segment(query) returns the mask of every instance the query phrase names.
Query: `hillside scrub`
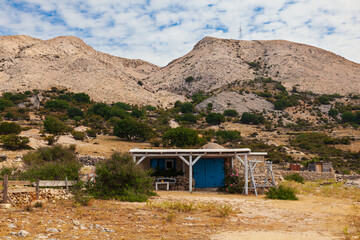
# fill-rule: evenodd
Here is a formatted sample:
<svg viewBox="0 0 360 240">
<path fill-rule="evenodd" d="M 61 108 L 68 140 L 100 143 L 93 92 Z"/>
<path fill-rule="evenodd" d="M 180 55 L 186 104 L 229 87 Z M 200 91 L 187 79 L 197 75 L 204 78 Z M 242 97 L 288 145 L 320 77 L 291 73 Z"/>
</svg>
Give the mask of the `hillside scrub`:
<svg viewBox="0 0 360 240">
<path fill-rule="evenodd" d="M 12 122 L 4 122 L 0 123 L 0 135 L 15 134 L 19 134 L 21 132 L 21 128 L 20 125 L 17 124 Z"/>
<path fill-rule="evenodd" d="M 47 116 L 44 121 L 43 123 L 45 131 L 49 133 L 57 135 L 60 134 L 64 133 L 72 131 L 70 130 L 72 129 L 63 122 L 55 117 Z"/>
<path fill-rule="evenodd" d="M 128 119 L 119 120 L 113 130 L 114 135 L 120 138 L 125 138 L 128 140 L 143 140 L 141 141 L 147 140 L 155 136 L 155 132 L 154 131 L 151 127 L 144 123 L 140 121 L 130 118 L 126 118 Z"/>
<path fill-rule="evenodd" d="M 143 170 L 140 166 L 136 165 L 132 158 L 127 154 L 114 153 L 109 159 L 99 163 L 96 167 L 96 180 L 89 189 L 89 191 L 95 198 L 104 199 L 115 199 L 123 201 L 128 201 L 132 202 L 136 201 L 143 202 L 147 200 L 149 196 L 154 196 L 152 184 L 153 179 L 150 176 L 151 172 Z"/>
<path fill-rule="evenodd" d="M 286 186 L 281 185 L 274 187 L 270 188 L 268 192 L 266 192 L 266 198 L 269 199 L 289 200 L 298 200 L 298 199 L 293 188 Z"/>
<path fill-rule="evenodd" d="M 177 127 L 179 128 L 174 128 L 169 130 L 165 132 L 162 138 L 163 144 L 166 146 L 174 146 L 178 147 L 193 146 L 197 145 L 200 143 L 200 139 L 197 132 L 194 130 L 182 127 Z"/>
<path fill-rule="evenodd" d="M 10 150 L 15 150 L 26 149 L 30 148 L 31 149 L 27 144 L 29 143 L 29 138 L 20 136 L 14 134 L 11 134 L 7 135 L 2 135 L 0 139 L 0 142 L 3 143 L 3 147 Z"/>
<path fill-rule="evenodd" d="M 76 160 L 75 148 L 72 146 L 68 147 L 64 147 L 60 145 L 56 145 L 52 147 L 40 148 L 38 150 L 30 152 L 24 155 L 23 160 L 25 164 L 25 171 L 19 174 L 18 179 L 30 180 L 35 181 L 36 179 L 49 180 L 64 180 L 66 176 L 70 180 L 78 180 L 78 172 L 81 168 L 81 164 Z"/>
<path fill-rule="evenodd" d="M 209 113 L 206 117 L 206 122 L 213 125 L 217 125 L 221 123 L 225 122 L 225 118 L 223 114 L 219 113 Z"/>
</svg>

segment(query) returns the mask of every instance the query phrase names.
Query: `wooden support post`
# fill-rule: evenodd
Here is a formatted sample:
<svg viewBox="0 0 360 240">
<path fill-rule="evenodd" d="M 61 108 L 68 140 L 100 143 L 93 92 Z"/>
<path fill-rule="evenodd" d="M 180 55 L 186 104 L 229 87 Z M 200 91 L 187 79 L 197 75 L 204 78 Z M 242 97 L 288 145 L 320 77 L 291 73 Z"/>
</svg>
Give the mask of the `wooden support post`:
<svg viewBox="0 0 360 240">
<path fill-rule="evenodd" d="M 68 181 L 67 177 L 65 177 L 65 181 L 66 193 L 69 194 L 69 190 Z"/>
<path fill-rule="evenodd" d="M 6 204 L 8 199 L 8 175 L 6 175 L 4 176 L 3 185 L 3 203 Z"/>
<path fill-rule="evenodd" d="M 244 185 L 245 189 L 245 195 L 248 195 L 248 170 L 249 172 L 248 167 L 248 161 L 247 154 L 245 154 L 244 158 L 245 162 L 244 160 L 245 166 L 245 180 L 244 178 L 245 182 L 245 187 Z"/>
<path fill-rule="evenodd" d="M 40 183 L 39 179 L 37 179 L 36 184 L 36 190 L 37 200 L 39 200 L 39 181 Z"/>
<path fill-rule="evenodd" d="M 193 175 L 192 177 L 193 173 L 192 171 L 193 167 L 192 160 L 192 155 L 190 155 L 189 158 L 189 192 L 192 193 L 192 186 L 193 180 L 192 182 L 193 177 L 192 179 Z"/>
</svg>

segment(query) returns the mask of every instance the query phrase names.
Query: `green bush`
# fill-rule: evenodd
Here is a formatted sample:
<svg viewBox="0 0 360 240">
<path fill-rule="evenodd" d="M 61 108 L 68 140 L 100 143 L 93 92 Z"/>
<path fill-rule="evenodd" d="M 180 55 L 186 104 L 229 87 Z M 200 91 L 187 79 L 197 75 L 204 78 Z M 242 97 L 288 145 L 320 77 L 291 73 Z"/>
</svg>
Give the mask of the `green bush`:
<svg viewBox="0 0 360 240">
<path fill-rule="evenodd" d="M 145 171 L 133 161 L 131 157 L 127 154 L 114 153 L 109 159 L 99 163 L 96 167 L 96 181 L 90 189 L 90 193 L 96 198 L 105 199 L 117 199 L 123 201 L 146 201 L 148 197 L 154 195 L 152 190 L 153 188 L 152 184 L 153 180 L 150 176 L 150 172 Z"/>
<path fill-rule="evenodd" d="M 197 118 L 196 115 L 195 115 L 191 113 L 186 113 L 182 116 L 181 121 L 184 121 L 192 123 L 196 123 L 197 122 Z"/>
<path fill-rule="evenodd" d="M 186 78 L 185 81 L 185 82 L 189 83 L 193 81 L 194 79 L 194 77 L 192 76 L 190 76 Z"/>
<path fill-rule="evenodd" d="M 70 180 L 78 180 L 78 172 L 81 168 L 81 164 L 76 160 L 75 148 L 72 146 L 68 147 L 64 147 L 60 145 L 56 145 L 52 147 L 40 148 L 35 151 L 30 152 L 24 155 L 23 160 L 26 165 L 24 172 L 20 174 L 19 178 L 26 180 L 31 180 L 33 181 L 37 179 L 48 180 L 64 180 L 66 176 Z"/>
<path fill-rule="evenodd" d="M 240 122 L 246 124 L 253 124 L 257 125 L 259 124 L 263 124 L 265 121 L 264 117 L 260 114 L 255 114 L 247 112 L 244 112 L 241 117 Z"/>
<path fill-rule="evenodd" d="M 162 138 L 164 145 L 180 147 L 190 146 L 194 146 L 200 143 L 200 139 L 197 132 L 194 130 L 182 127 L 177 127 L 179 128 L 174 128 L 169 130 L 165 132 Z"/>
<path fill-rule="evenodd" d="M 266 198 L 268 199 L 272 199 L 289 200 L 298 200 L 298 199 L 295 193 L 295 190 L 289 187 L 283 186 L 284 185 L 280 185 L 275 187 L 270 188 L 268 192 L 266 192 Z"/>
<path fill-rule="evenodd" d="M 189 113 L 193 112 L 194 108 L 193 104 L 189 102 L 184 102 L 186 103 L 182 103 L 180 109 L 181 107 L 181 112 L 184 113 Z"/>
<path fill-rule="evenodd" d="M 225 118 L 223 114 L 219 113 L 209 113 L 206 117 L 206 122 L 210 124 L 217 125 L 221 123 L 225 122 Z"/>
<path fill-rule="evenodd" d="M 240 132 L 235 130 L 236 131 L 228 131 L 224 130 L 220 130 L 216 132 L 216 136 L 219 137 L 221 137 L 223 140 L 231 142 L 232 141 L 237 141 L 241 140 L 242 136 L 241 138 L 241 134 Z"/>
<path fill-rule="evenodd" d="M 304 182 L 304 178 L 297 173 L 293 173 L 295 174 L 290 174 L 284 177 L 285 180 L 289 181 L 293 181 L 298 182 L 303 184 Z"/>
<path fill-rule="evenodd" d="M 149 126 L 144 123 L 141 122 L 131 118 L 120 120 L 119 120 L 114 128 L 114 135 L 120 138 L 125 138 L 128 140 L 146 140 L 152 138 L 155 134 L 154 130 Z"/>
<path fill-rule="evenodd" d="M 21 126 L 13 122 L 3 122 L 1 123 L 0 124 L 0 135 L 15 134 L 19 134 L 21 131 Z"/>
<path fill-rule="evenodd" d="M 224 187 L 222 187 L 218 190 L 224 190 L 229 193 L 233 194 L 237 193 L 241 194 L 244 186 L 244 179 L 241 177 L 239 172 L 238 169 L 232 168 L 230 166 L 227 162 L 225 165 L 225 172 Z"/>
<path fill-rule="evenodd" d="M 70 106 L 69 103 L 63 100 L 56 99 L 54 100 L 50 100 L 46 102 L 45 107 L 46 108 L 48 108 L 54 111 L 59 111 L 69 109 Z"/>
<path fill-rule="evenodd" d="M 3 143 L 3 147 L 7 149 L 12 150 L 26 149 L 30 148 L 27 144 L 29 143 L 29 139 L 27 137 L 23 137 L 13 134 L 9 134 L 11 135 L 5 135 L 1 136 L 1 143 Z"/>
<path fill-rule="evenodd" d="M 0 99 L 0 111 L 4 111 L 6 107 L 7 108 L 13 106 L 13 104 L 10 100 Z"/>
<path fill-rule="evenodd" d="M 46 147 L 40 148 L 35 151 L 30 152 L 24 155 L 23 158 L 24 163 L 29 166 L 34 165 L 40 165 L 46 162 L 54 162 L 76 161 L 76 157 L 75 150 L 73 146 L 68 147 L 64 147 L 60 145 L 56 145 L 52 147 Z"/>
<path fill-rule="evenodd" d="M 136 107 L 134 107 L 131 113 L 131 116 L 136 118 L 140 118 L 144 116 L 145 115 L 145 111 L 143 110 L 141 110 Z"/>
<path fill-rule="evenodd" d="M 130 111 L 132 109 L 130 105 L 126 103 L 120 102 L 115 103 L 113 106 L 119 108 L 124 109 L 122 110 Z"/>
<path fill-rule="evenodd" d="M 79 108 L 75 107 L 72 107 L 68 109 L 68 114 L 70 118 L 81 117 L 85 116 L 84 115 L 83 111 Z"/>
<path fill-rule="evenodd" d="M 328 113 L 328 115 L 334 118 L 339 114 L 339 111 L 337 109 L 333 108 L 331 108 Z"/>
<path fill-rule="evenodd" d="M 83 103 L 89 103 L 90 101 L 90 96 L 88 94 L 82 93 L 75 93 L 73 97 L 76 102 Z"/>
<path fill-rule="evenodd" d="M 33 165 L 28 167 L 25 171 L 20 174 L 19 179 L 34 181 L 37 179 L 48 180 L 64 180 L 66 176 L 70 180 L 78 180 L 78 172 L 81 168 L 81 164 L 76 161 L 66 161 L 64 162 L 47 162 L 37 165 Z"/>
<path fill-rule="evenodd" d="M 60 134 L 67 132 L 68 132 L 72 129 L 60 120 L 54 117 L 48 116 L 47 116 L 44 121 L 43 123 L 45 131 L 49 133 L 57 135 Z"/>
<path fill-rule="evenodd" d="M 85 139 L 86 135 L 86 133 L 84 132 L 74 131 L 71 133 L 73 137 L 75 140 L 79 140 L 83 141 Z"/>
<path fill-rule="evenodd" d="M 224 111 L 223 115 L 225 116 L 234 117 L 238 117 L 239 115 L 237 111 L 233 109 L 228 109 Z"/>
<path fill-rule="evenodd" d="M 92 196 L 90 195 L 85 183 L 81 181 L 77 181 L 79 182 L 77 183 L 71 187 L 71 192 L 74 196 L 74 200 L 77 205 L 86 206 L 90 205 L 90 202 L 92 198 Z"/>
</svg>

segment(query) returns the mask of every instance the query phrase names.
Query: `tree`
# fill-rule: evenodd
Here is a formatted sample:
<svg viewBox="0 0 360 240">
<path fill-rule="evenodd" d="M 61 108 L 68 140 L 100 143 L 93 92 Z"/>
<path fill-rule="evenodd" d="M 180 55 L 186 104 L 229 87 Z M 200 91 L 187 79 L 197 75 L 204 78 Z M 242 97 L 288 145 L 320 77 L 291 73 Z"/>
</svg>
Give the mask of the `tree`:
<svg viewBox="0 0 360 240">
<path fill-rule="evenodd" d="M 140 118 L 145 115 L 145 111 L 143 110 L 141 110 L 136 107 L 134 107 L 131 113 L 131 116 L 136 118 Z"/>
<path fill-rule="evenodd" d="M 11 150 L 25 149 L 29 147 L 27 144 L 29 143 L 29 139 L 26 137 L 22 137 L 14 134 L 10 134 L 8 135 L 3 135 L 1 138 L 1 142 L 2 142 L 4 147 Z"/>
<path fill-rule="evenodd" d="M 181 120 L 184 121 L 192 123 L 196 123 L 197 122 L 197 118 L 194 114 L 190 113 L 186 113 L 182 116 Z"/>
<path fill-rule="evenodd" d="M 46 108 L 50 108 L 51 110 L 58 111 L 65 110 L 69 108 L 70 107 L 69 103 L 63 100 L 56 99 L 54 100 L 50 100 L 46 102 L 45 107 Z"/>
<path fill-rule="evenodd" d="M 82 93 L 75 93 L 73 97 L 76 102 L 81 103 L 89 103 L 90 101 L 90 96 L 88 94 Z"/>
<path fill-rule="evenodd" d="M 4 111 L 5 108 L 13 106 L 13 104 L 10 100 L 0 99 L 0 111 Z"/>
<path fill-rule="evenodd" d="M 186 102 L 182 104 L 181 107 L 181 112 L 184 113 L 189 113 L 193 112 L 194 108 L 193 104 L 189 102 Z"/>
<path fill-rule="evenodd" d="M 54 117 L 48 116 L 44 121 L 44 128 L 46 132 L 57 135 L 58 134 L 59 134 L 71 131 L 70 130 L 70 128 L 64 123 L 60 120 Z"/>
<path fill-rule="evenodd" d="M 128 119 L 119 120 L 114 128 L 114 135 L 120 138 L 125 138 L 128 140 L 145 140 L 149 139 L 155 135 L 155 133 L 153 129 L 149 126 L 144 123 L 143 123 L 132 118 L 126 118 Z"/>
<path fill-rule="evenodd" d="M 2 122 L 0 125 L 0 135 L 15 134 L 19 134 L 21 132 L 21 128 L 20 125 L 17 124 L 12 122 Z"/>
<path fill-rule="evenodd" d="M 265 122 L 265 120 L 263 116 L 259 114 L 255 114 L 247 112 L 244 112 L 242 115 L 241 120 L 240 118 L 241 123 L 248 124 L 253 124 L 257 125 Z"/>
<path fill-rule="evenodd" d="M 210 124 L 217 125 L 223 122 L 225 122 L 225 118 L 223 114 L 219 113 L 209 113 L 206 117 L 206 122 Z"/>
<path fill-rule="evenodd" d="M 351 112 L 344 112 L 342 115 L 342 120 L 340 120 L 344 123 L 349 122 L 354 122 L 355 120 L 356 115 Z"/>
<path fill-rule="evenodd" d="M 68 109 L 68 114 L 70 118 L 73 118 L 79 116 L 79 117 L 83 117 L 84 115 L 83 111 L 79 108 L 75 107 L 72 107 Z"/>
<path fill-rule="evenodd" d="M 337 109 L 333 108 L 331 108 L 328 113 L 328 115 L 334 118 L 336 118 L 337 114 L 338 116 L 339 111 Z"/>
<path fill-rule="evenodd" d="M 182 127 L 177 127 L 179 128 L 174 128 L 169 130 L 165 132 L 162 138 L 164 144 L 166 145 L 179 147 L 192 146 L 196 145 L 200 143 L 200 139 L 197 132 L 194 130 Z"/>
<path fill-rule="evenodd" d="M 229 109 L 225 110 L 223 114 L 225 115 L 223 116 L 236 117 L 239 115 L 237 111 L 233 109 Z"/>
</svg>

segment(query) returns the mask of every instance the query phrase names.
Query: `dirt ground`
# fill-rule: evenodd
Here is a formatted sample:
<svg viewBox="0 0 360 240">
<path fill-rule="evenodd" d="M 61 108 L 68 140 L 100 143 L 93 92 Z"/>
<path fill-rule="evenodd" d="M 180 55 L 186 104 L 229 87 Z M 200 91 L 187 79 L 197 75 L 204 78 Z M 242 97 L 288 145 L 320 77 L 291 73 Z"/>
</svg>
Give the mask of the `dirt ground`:
<svg viewBox="0 0 360 240">
<path fill-rule="evenodd" d="M 108 200 L 94 200 L 89 207 L 77 206 L 70 200 L 59 200 L 55 202 L 47 203 L 41 208 L 35 208 L 31 211 L 24 210 L 25 206 L 8 209 L 0 209 L 0 239 L 18 239 L 18 237 L 10 235 L 26 229 L 30 234 L 25 239 L 211 239 L 216 240 L 223 239 L 344 239 L 355 227 L 354 218 L 359 217 L 360 202 L 349 199 L 341 199 L 304 195 L 300 195 L 299 201 L 266 200 L 263 196 L 226 195 L 214 192 L 195 192 L 191 195 L 187 192 L 171 191 L 159 191 L 157 196 L 150 199 L 148 203 L 131 203 Z M 232 210 L 229 214 L 221 216 L 220 212 L 209 210 L 209 207 L 201 208 L 195 208 L 190 211 L 181 211 L 167 207 L 159 208 L 161 204 L 169 206 L 163 203 L 177 203 L 175 202 L 191 203 L 201 206 L 231 206 Z"/>
</svg>

